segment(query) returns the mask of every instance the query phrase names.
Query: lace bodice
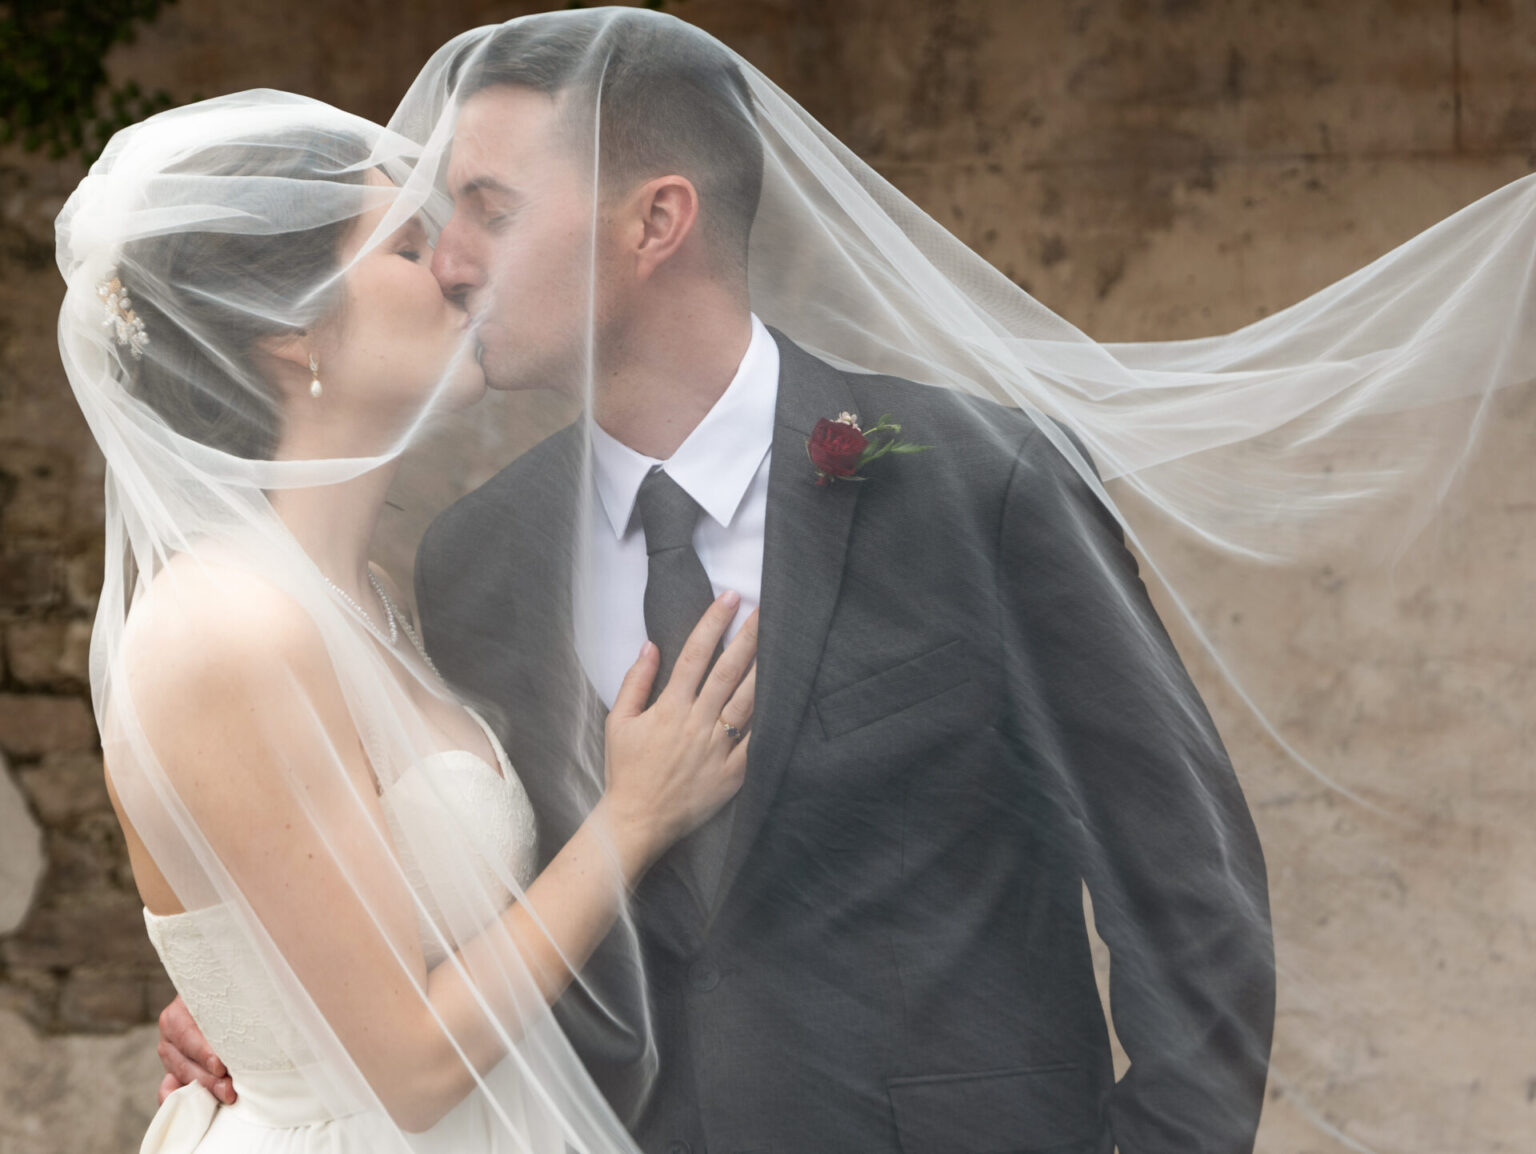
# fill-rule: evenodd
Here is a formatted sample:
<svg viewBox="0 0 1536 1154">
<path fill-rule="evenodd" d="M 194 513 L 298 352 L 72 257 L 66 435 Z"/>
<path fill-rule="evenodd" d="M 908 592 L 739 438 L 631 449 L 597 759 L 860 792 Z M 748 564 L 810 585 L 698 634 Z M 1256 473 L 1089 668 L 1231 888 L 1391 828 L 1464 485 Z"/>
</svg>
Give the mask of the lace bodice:
<svg viewBox="0 0 1536 1154">
<path fill-rule="evenodd" d="M 471 751 L 447 751 L 424 759 L 383 790 L 379 801 L 405 875 L 431 918 L 421 917 L 422 950 L 429 969 L 446 957 L 438 936 L 452 918 L 432 896 L 399 815 L 438 805 L 448 809 L 455 835 L 466 840 L 480 883 L 467 892 L 492 895 L 504 906 L 513 895 L 501 879 L 509 875 L 520 887 L 527 887 L 536 872 L 536 827 L 529 798 L 490 729 L 476 716 L 497 755 L 500 773 Z M 278 994 L 234 913 L 224 904 L 168 915 L 144 914 L 148 934 L 170 978 L 213 1049 L 231 1072 L 287 1070 L 307 1061 L 307 1050 L 284 1012 Z"/>
</svg>

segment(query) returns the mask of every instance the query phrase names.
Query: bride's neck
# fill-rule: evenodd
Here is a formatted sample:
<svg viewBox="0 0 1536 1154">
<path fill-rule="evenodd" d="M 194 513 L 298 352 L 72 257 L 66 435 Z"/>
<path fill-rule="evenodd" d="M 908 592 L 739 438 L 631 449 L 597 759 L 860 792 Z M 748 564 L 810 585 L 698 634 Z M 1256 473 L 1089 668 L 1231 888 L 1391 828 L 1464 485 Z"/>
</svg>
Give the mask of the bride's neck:
<svg viewBox="0 0 1536 1154">
<path fill-rule="evenodd" d="M 383 504 L 398 465 L 395 460 L 347 481 L 329 485 L 270 491 L 269 498 L 274 511 L 324 575 L 360 604 L 369 605 L 375 600 L 369 581 L 368 559 L 369 549 Z"/>
</svg>

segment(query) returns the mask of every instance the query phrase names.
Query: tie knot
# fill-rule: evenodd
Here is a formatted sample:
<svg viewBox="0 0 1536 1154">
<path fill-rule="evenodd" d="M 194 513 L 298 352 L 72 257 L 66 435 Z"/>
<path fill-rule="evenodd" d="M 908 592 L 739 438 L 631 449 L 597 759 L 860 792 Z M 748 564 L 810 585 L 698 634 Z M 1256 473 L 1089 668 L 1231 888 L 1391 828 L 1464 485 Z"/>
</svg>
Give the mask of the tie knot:
<svg viewBox="0 0 1536 1154">
<path fill-rule="evenodd" d="M 646 541 L 647 554 L 653 556 L 662 551 L 692 546 L 693 532 L 702 509 L 687 492 L 662 470 L 658 468 L 649 472 L 642 482 L 637 495 L 637 504 Z"/>
</svg>

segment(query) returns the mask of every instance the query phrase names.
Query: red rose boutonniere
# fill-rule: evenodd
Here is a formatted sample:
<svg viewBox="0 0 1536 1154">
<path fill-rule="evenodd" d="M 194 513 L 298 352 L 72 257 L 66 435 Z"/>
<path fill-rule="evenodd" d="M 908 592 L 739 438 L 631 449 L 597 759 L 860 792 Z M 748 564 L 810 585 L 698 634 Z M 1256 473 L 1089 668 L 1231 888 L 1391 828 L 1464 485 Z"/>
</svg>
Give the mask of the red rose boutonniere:
<svg viewBox="0 0 1536 1154">
<path fill-rule="evenodd" d="M 817 476 L 817 485 L 825 486 L 836 480 L 865 480 L 860 471 L 871 462 L 890 453 L 913 453 L 929 450 L 932 446 L 915 444 L 899 439 L 901 426 L 893 422 L 889 415 L 883 415 L 876 424 L 867 429 L 860 428 L 856 414 L 843 412 L 834 420 L 820 418 L 806 444 L 807 453 Z"/>
</svg>

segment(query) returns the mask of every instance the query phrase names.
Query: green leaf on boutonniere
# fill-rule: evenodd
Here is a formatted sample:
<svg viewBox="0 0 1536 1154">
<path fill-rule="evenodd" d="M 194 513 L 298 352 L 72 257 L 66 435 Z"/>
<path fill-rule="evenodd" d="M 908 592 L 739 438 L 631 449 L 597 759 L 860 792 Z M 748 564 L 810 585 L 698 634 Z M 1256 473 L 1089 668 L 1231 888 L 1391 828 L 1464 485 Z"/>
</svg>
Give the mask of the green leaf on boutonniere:
<svg viewBox="0 0 1536 1154">
<path fill-rule="evenodd" d="M 926 451 L 934 446 L 915 444 L 900 440 L 901 425 L 893 421 L 889 414 L 882 415 L 875 424 L 866 429 L 859 428 L 856 414 L 843 412 L 835 419 L 821 418 L 806 443 L 807 454 L 816 473 L 818 485 L 825 486 L 836 480 L 862 481 L 867 479 L 859 473 L 867 465 L 892 452 L 911 453 Z"/>
<path fill-rule="evenodd" d="M 908 454 L 926 451 L 934 447 L 900 440 L 901 425 L 893 421 L 890 414 L 881 416 L 875 425 L 863 431 L 869 443 L 857 462 L 860 471 L 869 464 L 890 453 Z"/>
</svg>

